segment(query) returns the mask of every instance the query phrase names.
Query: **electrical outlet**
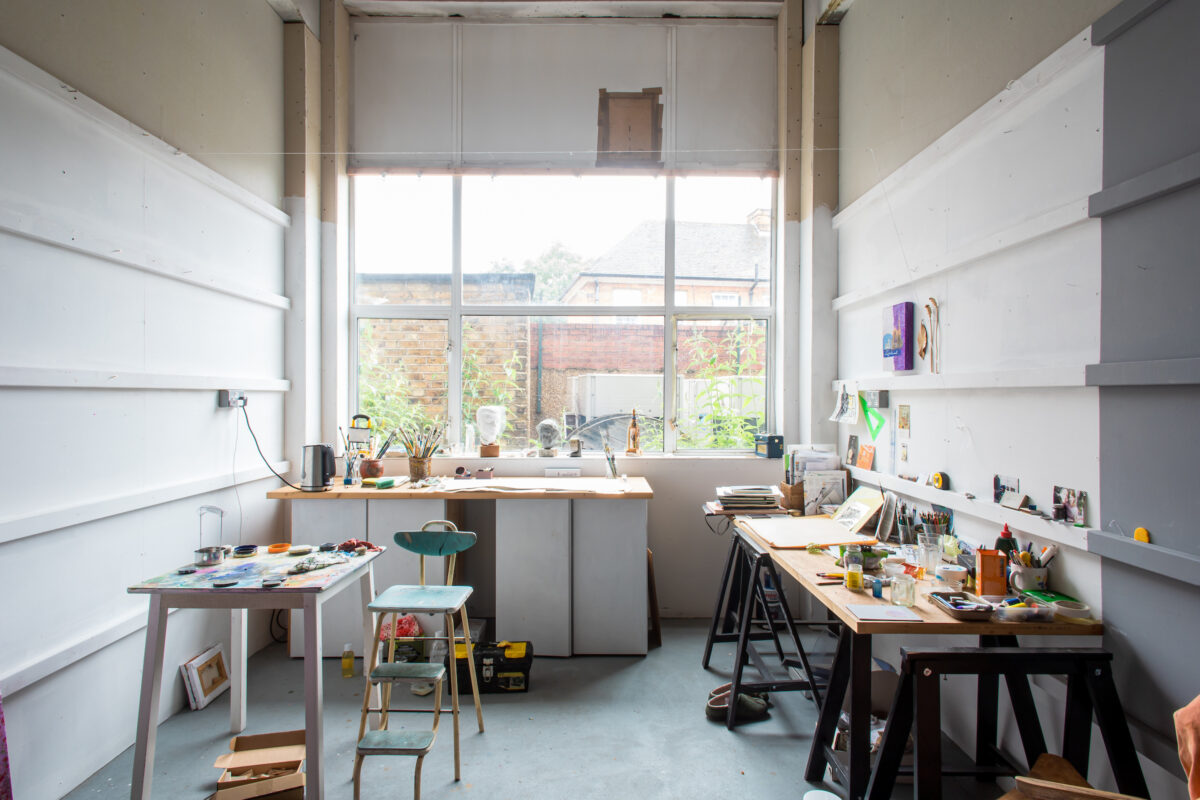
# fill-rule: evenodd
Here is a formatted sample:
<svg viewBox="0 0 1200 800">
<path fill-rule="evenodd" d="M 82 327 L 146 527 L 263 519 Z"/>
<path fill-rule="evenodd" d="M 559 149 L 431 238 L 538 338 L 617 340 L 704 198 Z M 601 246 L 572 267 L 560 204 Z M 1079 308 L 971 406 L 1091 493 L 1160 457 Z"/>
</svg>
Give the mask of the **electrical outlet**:
<svg viewBox="0 0 1200 800">
<path fill-rule="evenodd" d="M 245 391 L 241 390 L 231 390 L 226 389 L 218 391 L 218 408 L 226 408 L 245 407 L 247 400 Z"/>
<path fill-rule="evenodd" d="M 581 468 L 546 468 L 544 471 L 544 477 L 581 477 Z"/>
</svg>

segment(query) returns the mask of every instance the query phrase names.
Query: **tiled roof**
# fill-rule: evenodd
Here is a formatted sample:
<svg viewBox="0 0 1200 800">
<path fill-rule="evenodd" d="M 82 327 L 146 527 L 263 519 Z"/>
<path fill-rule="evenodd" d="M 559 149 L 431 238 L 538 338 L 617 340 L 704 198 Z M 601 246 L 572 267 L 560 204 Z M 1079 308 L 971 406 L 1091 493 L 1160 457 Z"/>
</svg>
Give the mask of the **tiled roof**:
<svg viewBox="0 0 1200 800">
<path fill-rule="evenodd" d="M 680 278 L 767 278 L 770 270 L 770 236 L 759 233 L 755 226 L 745 223 L 739 224 L 676 222 L 675 275 Z M 642 222 L 611 249 L 597 258 L 582 271 L 581 276 L 620 275 L 661 277 L 664 248 L 664 224 L 660 221 Z"/>
</svg>

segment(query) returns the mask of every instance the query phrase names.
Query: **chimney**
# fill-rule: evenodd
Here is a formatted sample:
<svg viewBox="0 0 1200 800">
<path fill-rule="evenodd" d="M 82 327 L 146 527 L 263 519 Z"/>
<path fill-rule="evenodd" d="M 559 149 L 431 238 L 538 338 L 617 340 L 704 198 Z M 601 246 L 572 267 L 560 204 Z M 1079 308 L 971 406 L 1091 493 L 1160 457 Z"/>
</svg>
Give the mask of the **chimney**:
<svg viewBox="0 0 1200 800">
<path fill-rule="evenodd" d="M 771 230 L 772 220 L 770 210 L 758 208 L 752 211 L 747 217 L 747 223 L 754 226 L 759 234 L 769 234 Z"/>
</svg>

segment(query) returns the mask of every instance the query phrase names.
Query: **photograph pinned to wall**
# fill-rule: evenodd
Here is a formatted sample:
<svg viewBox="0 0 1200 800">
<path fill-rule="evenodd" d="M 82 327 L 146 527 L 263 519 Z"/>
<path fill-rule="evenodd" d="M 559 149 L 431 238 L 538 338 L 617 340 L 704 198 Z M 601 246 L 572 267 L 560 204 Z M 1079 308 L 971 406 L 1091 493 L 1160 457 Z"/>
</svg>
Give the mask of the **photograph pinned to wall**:
<svg viewBox="0 0 1200 800">
<path fill-rule="evenodd" d="M 899 444 L 899 460 L 902 462 L 907 462 L 909 457 L 909 453 L 908 449 L 909 445 L 908 442 L 903 442 Z"/>
<path fill-rule="evenodd" d="M 874 445 L 864 444 L 859 447 L 857 458 L 855 465 L 860 468 L 870 470 L 873 466 L 874 458 L 876 449 Z"/>
<path fill-rule="evenodd" d="M 853 434 L 849 436 L 845 462 L 846 466 L 851 466 L 856 465 L 859 448 L 859 440 L 857 435 Z"/>
<path fill-rule="evenodd" d="M 856 382 L 846 381 L 840 384 L 835 409 L 828 420 L 852 425 L 858 423 L 859 407 L 860 403 Z"/>
<path fill-rule="evenodd" d="M 219 644 L 210 648 L 203 653 L 183 664 L 180 668 L 187 691 L 189 702 L 193 710 L 204 708 L 215 698 L 230 687 L 230 681 L 224 655 L 223 645 Z"/>
<path fill-rule="evenodd" d="M 904 404 L 896 406 L 896 427 L 897 437 L 902 440 L 911 438 L 911 409 L 910 405 Z"/>
<path fill-rule="evenodd" d="M 993 478 L 993 502 L 999 504 L 1006 493 L 1015 493 L 1019 492 L 1019 478 L 995 474 Z"/>
<path fill-rule="evenodd" d="M 1072 489 L 1055 485 L 1053 495 L 1053 519 L 1075 524 L 1081 524 L 1086 525 L 1087 509 L 1087 495 L 1085 491 Z"/>
<path fill-rule="evenodd" d="M 883 309 L 882 344 L 885 371 L 909 371 L 913 370 L 914 330 L 914 304 L 910 302 L 901 302 Z"/>
</svg>

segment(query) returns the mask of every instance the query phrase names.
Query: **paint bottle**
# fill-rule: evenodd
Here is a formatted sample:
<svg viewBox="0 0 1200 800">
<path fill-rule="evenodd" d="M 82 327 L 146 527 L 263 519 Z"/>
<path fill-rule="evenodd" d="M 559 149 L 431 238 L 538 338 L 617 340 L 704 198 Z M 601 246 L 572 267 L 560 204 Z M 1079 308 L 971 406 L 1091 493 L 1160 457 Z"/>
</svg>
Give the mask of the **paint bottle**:
<svg viewBox="0 0 1200 800">
<path fill-rule="evenodd" d="M 1006 522 L 995 544 L 995 549 L 1002 552 L 1006 561 L 1010 559 L 1013 553 L 1018 551 L 1019 547 L 1010 530 Z"/>
<path fill-rule="evenodd" d="M 352 645 L 351 643 L 346 643 L 341 658 L 341 670 L 343 678 L 350 678 L 354 677 L 354 663 L 355 657 Z"/>
</svg>

